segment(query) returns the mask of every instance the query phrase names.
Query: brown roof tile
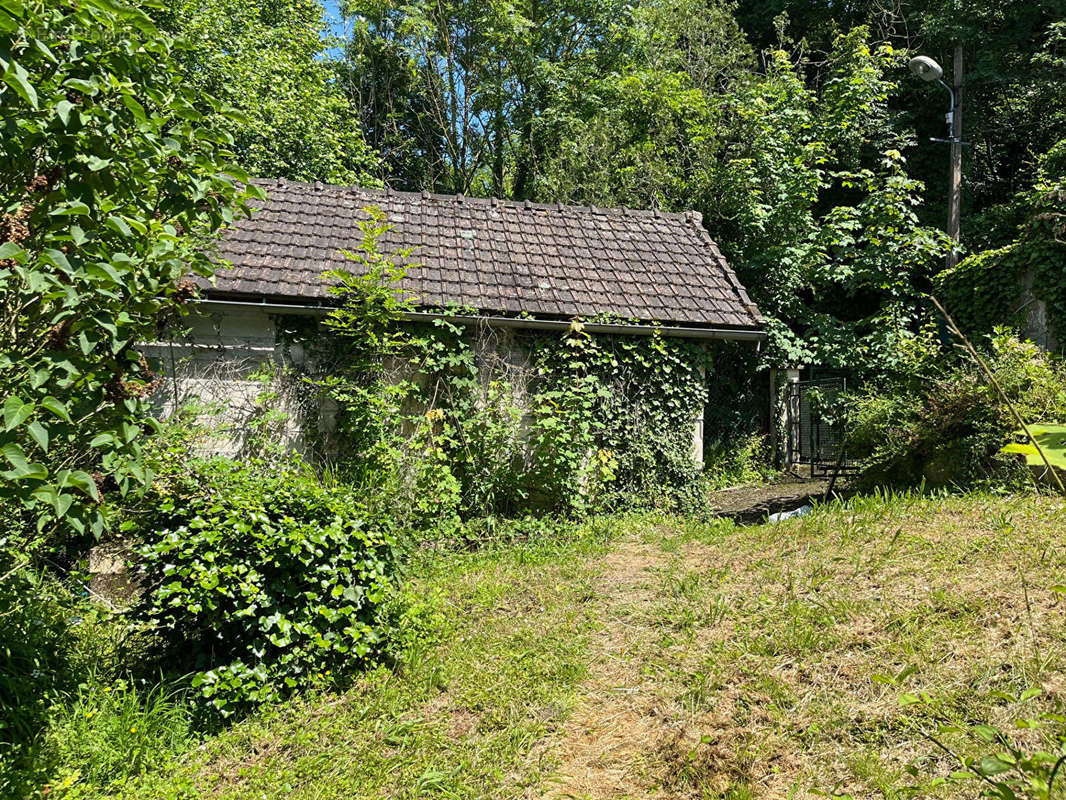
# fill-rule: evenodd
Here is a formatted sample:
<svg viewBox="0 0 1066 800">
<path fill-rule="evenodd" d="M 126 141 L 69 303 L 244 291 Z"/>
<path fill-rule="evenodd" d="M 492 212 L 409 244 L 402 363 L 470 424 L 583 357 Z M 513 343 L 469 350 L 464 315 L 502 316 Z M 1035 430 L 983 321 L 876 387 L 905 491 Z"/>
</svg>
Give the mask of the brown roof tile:
<svg viewBox="0 0 1066 800">
<path fill-rule="evenodd" d="M 355 221 L 366 218 L 365 207 L 378 207 L 392 227 L 379 242 L 385 251 L 410 248 L 412 265 L 403 286 L 421 306 L 471 305 L 483 312 L 514 313 L 519 310 L 546 317 L 594 316 L 605 312 L 627 319 L 690 326 L 759 328 L 764 321 L 694 212 L 672 213 L 539 204 L 374 190 L 273 180 L 261 183 L 269 198 L 249 219 L 241 220 L 223 236 L 218 255 L 235 267 L 218 271 L 213 285 L 203 284 L 207 297 L 312 302 L 328 299 L 327 283 L 320 275 L 327 269 L 358 269 L 358 264 L 345 258 L 340 251 L 356 249 L 361 237 Z"/>
</svg>

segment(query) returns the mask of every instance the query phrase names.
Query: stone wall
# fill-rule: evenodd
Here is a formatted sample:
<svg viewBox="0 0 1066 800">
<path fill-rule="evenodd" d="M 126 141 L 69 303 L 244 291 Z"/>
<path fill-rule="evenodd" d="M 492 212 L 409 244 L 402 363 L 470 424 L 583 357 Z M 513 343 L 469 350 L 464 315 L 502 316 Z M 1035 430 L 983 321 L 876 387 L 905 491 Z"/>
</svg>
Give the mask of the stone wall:
<svg viewBox="0 0 1066 800">
<path fill-rule="evenodd" d="M 285 367 L 301 365 L 304 355 L 299 344 L 287 348 L 278 339 L 275 316 L 263 310 L 243 309 L 236 310 L 205 311 L 191 315 L 182 322 L 188 331 L 172 341 L 154 344 L 146 348 L 146 354 L 159 360 L 166 378 L 154 397 L 159 415 L 169 416 L 177 409 L 199 404 L 203 411 L 201 417 L 215 433 L 203 446 L 208 453 L 236 457 L 249 454 L 264 435 L 286 448 L 304 450 L 308 414 L 320 413 L 308 400 L 308 393 L 290 376 L 285 376 Z"/>
<path fill-rule="evenodd" d="M 1022 279 L 1022 290 L 1020 298 L 1020 309 L 1024 316 L 1025 322 L 1024 336 L 1047 351 L 1055 353 L 1059 352 L 1059 342 L 1049 322 L 1047 311 L 1047 302 L 1039 296 L 1039 287 L 1034 287 L 1035 277 L 1033 270 L 1028 270 Z"/>
</svg>

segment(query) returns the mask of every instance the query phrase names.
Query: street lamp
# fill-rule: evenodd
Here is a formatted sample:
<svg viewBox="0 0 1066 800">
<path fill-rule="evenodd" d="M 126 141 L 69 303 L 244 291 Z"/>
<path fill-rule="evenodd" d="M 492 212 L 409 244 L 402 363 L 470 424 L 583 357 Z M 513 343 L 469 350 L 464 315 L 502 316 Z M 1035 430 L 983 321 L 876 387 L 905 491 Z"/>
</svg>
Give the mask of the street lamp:
<svg viewBox="0 0 1066 800">
<path fill-rule="evenodd" d="M 949 139 L 932 138 L 932 141 L 945 142 L 951 144 L 951 160 L 949 178 L 948 217 L 947 232 L 955 244 L 947 258 L 947 265 L 949 269 L 957 264 L 960 235 L 961 178 L 962 172 L 962 126 L 961 103 L 962 75 L 963 70 L 961 45 L 956 45 L 954 57 L 954 87 L 943 81 L 943 68 L 934 60 L 926 56 L 918 56 L 910 60 L 908 66 L 912 73 L 927 82 L 937 82 L 949 91 L 951 106 L 946 118 L 949 128 Z"/>
</svg>

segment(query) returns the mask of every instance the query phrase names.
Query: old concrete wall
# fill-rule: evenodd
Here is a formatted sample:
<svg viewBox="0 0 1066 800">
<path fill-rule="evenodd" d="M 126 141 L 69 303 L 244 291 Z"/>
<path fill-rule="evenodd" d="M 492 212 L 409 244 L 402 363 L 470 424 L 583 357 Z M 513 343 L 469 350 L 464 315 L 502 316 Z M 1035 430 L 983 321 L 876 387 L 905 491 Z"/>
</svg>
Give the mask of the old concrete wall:
<svg viewBox="0 0 1066 800">
<path fill-rule="evenodd" d="M 158 415 L 165 417 L 194 403 L 204 407 L 199 420 L 213 432 L 202 448 L 208 453 L 240 458 L 261 452 L 264 442 L 307 453 L 310 447 L 309 433 L 313 431 L 318 447 L 327 453 L 338 444 L 329 437 L 335 429 L 335 409 L 320 406 L 316 395 L 301 379 L 301 373 L 324 365 L 312 365 L 303 345 L 280 334 L 284 320 L 262 308 L 202 310 L 183 321 L 187 332 L 171 341 L 147 346 L 146 355 L 159 361 L 165 380 L 154 396 Z M 529 356 L 515 330 L 481 325 L 472 331 L 475 356 L 482 377 L 485 403 L 490 401 L 489 382 L 500 381 L 510 386 L 509 396 L 496 399 L 524 410 L 530 407 L 532 373 Z M 693 421 L 692 460 L 702 466 L 704 414 L 700 412 Z M 394 364 L 393 369 L 399 377 L 418 380 L 406 365 Z M 527 430 L 529 414 L 522 419 L 522 431 Z"/>
<path fill-rule="evenodd" d="M 1022 290 L 1020 300 L 1020 307 L 1025 317 L 1025 337 L 1046 350 L 1053 352 L 1059 352 L 1059 341 L 1048 320 L 1047 307 L 1046 301 L 1039 296 L 1039 287 L 1035 286 L 1035 273 L 1030 269 L 1022 278 Z"/>
<path fill-rule="evenodd" d="M 284 348 L 278 338 L 274 315 L 255 309 L 197 313 L 182 321 L 188 332 L 172 341 L 154 344 L 145 349 L 147 356 L 157 358 L 165 375 L 163 384 L 154 396 L 159 414 L 169 417 L 176 409 L 195 404 L 203 408 L 200 420 L 214 433 L 202 446 L 208 453 L 236 457 L 252 454 L 266 439 L 288 449 L 304 450 L 309 414 L 320 416 L 306 388 L 284 372 L 286 367 L 299 366 L 304 356 L 299 345 Z"/>
</svg>

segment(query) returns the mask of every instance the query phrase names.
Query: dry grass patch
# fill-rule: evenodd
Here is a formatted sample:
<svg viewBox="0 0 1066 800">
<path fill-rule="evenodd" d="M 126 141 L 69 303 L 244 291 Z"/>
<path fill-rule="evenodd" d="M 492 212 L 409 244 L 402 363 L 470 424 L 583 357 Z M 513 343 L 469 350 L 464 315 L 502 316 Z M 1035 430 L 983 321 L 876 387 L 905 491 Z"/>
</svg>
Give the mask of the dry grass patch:
<svg viewBox="0 0 1066 800">
<path fill-rule="evenodd" d="M 1060 502 L 1040 499 L 964 498 L 936 500 L 898 499 L 893 501 L 861 500 L 789 523 L 744 529 L 689 523 L 673 535 L 655 533 L 643 546 L 664 553 L 653 584 L 634 595 L 609 597 L 604 623 L 625 631 L 623 652 L 611 636 L 599 640 L 607 663 L 622 659 L 628 676 L 640 676 L 638 699 L 593 693 L 571 722 L 593 738 L 606 721 L 621 713 L 631 734 L 613 733 L 610 745 L 564 786 L 573 797 L 809 797 L 824 792 L 869 798 L 956 791 L 932 786 L 936 778 L 957 767 L 922 735 L 935 725 L 898 701 L 902 693 L 928 692 L 939 715 L 971 723 L 986 720 L 1010 729 L 1018 716 L 1062 709 L 1066 648 L 1062 596 L 1051 589 L 1066 572 L 1066 517 Z M 994 692 L 1017 695 L 1030 686 L 1042 686 L 1042 696 L 1021 705 L 995 698 Z M 1017 738 L 1030 748 L 1041 745 L 1042 731 L 1018 731 Z M 560 746 L 565 753 L 590 747 L 580 735 Z M 605 662 L 602 658 L 592 666 L 593 687 Z M 950 743 L 964 751 L 974 745 L 962 740 Z"/>
</svg>

